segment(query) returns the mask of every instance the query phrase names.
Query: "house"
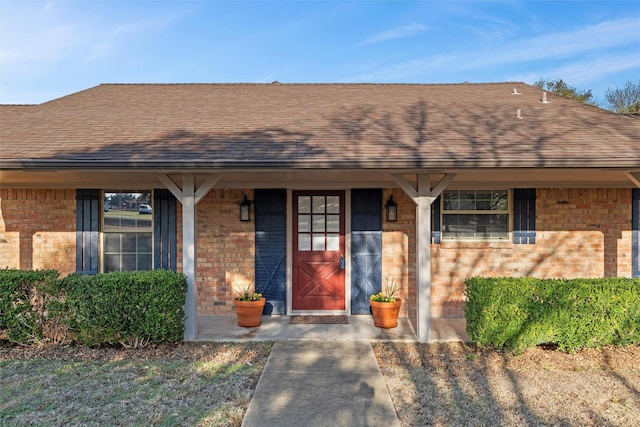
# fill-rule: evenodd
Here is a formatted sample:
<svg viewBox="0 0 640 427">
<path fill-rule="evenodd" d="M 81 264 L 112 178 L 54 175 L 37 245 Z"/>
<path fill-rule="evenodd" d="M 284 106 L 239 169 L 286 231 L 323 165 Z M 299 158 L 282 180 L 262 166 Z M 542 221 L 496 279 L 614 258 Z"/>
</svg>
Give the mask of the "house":
<svg viewBox="0 0 640 427">
<path fill-rule="evenodd" d="M 167 267 L 186 273 L 189 282 L 185 339 L 196 338 L 196 315 L 233 314 L 233 285 L 250 281 L 268 298 L 267 314 L 324 313 L 369 314 L 368 297 L 389 280 L 401 283 L 402 315 L 411 318 L 420 341 L 428 341 L 432 317 L 463 317 L 464 279 L 476 275 L 555 277 L 639 277 L 640 147 L 640 117 L 619 115 L 553 95 L 523 83 L 422 85 L 404 84 L 274 84 L 105 84 L 38 105 L 4 105 L 0 107 L 0 267 L 28 269 L 56 268 L 64 274 Z"/>
</svg>

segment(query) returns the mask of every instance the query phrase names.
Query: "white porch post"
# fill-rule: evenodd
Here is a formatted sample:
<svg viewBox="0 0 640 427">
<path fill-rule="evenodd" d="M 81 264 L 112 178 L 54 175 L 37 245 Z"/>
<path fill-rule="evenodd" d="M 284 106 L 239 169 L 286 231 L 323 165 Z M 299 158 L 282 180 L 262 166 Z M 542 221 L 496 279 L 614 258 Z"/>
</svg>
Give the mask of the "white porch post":
<svg viewBox="0 0 640 427">
<path fill-rule="evenodd" d="M 431 337 L 431 204 L 433 200 L 431 196 L 430 178 L 430 174 L 418 174 L 417 218 L 416 255 L 417 289 L 417 337 L 419 342 L 428 342 Z"/>
<path fill-rule="evenodd" d="M 196 316 L 196 268 L 195 264 L 196 260 L 196 226 L 195 203 L 195 186 L 193 174 L 183 174 L 182 201 L 182 212 L 183 234 L 182 238 L 183 250 L 183 272 L 186 276 L 188 285 L 185 304 L 185 325 L 184 340 L 195 340 L 197 335 Z"/>
<path fill-rule="evenodd" d="M 216 174 L 210 175 L 196 191 L 195 184 L 195 176 L 191 173 L 184 173 L 181 190 L 168 175 L 158 175 L 158 179 L 169 189 L 182 205 L 182 237 L 183 265 L 182 270 L 186 277 L 188 286 L 185 303 L 185 323 L 184 340 L 188 341 L 197 339 L 196 306 L 196 250 L 197 246 L 196 227 L 196 206 L 216 184 L 222 176 Z"/>
<path fill-rule="evenodd" d="M 417 178 L 417 191 L 400 173 L 392 176 L 399 186 L 416 204 L 416 269 L 417 295 L 416 333 L 419 342 L 428 342 L 431 338 L 431 242 L 432 238 L 431 225 L 431 205 L 455 177 L 454 173 L 446 173 L 432 190 L 430 180 L 430 173 L 418 173 Z"/>
</svg>

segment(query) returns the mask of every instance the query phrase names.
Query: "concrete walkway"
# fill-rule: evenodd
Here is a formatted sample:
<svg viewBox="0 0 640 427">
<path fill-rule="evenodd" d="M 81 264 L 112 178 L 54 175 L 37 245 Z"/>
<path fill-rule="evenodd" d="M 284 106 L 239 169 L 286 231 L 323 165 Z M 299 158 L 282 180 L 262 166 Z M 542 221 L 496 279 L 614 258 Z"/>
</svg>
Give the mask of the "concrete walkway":
<svg viewBox="0 0 640 427">
<path fill-rule="evenodd" d="M 364 426 L 401 426 L 369 341 L 343 341 L 297 340 L 292 341 L 276 341 L 250 403 L 242 425 L 246 427 L 272 427 L 303 426 L 307 427 Z"/>
<path fill-rule="evenodd" d="M 271 341 L 294 340 L 362 341 L 417 341 L 416 333 L 409 319 L 405 317 L 398 318 L 398 327 L 390 329 L 382 329 L 375 327 L 372 317 L 368 315 L 357 315 L 349 316 L 349 324 L 289 324 L 289 316 L 262 316 L 262 326 L 255 328 L 244 328 L 237 325 L 237 320 L 235 316 L 201 316 L 197 318 L 197 341 Z M 470 341 L 465 331 L 466 323 L 464 318 L 432 318 L 431 327 L 431 342 Z"/>
<path fill-rule="evenodd" d="M 372 316 L 349 316 L 349 324 L 289 324 L 288 316 L 263 316 L 261 327 L 245 328 L 238 326 L 236 316 L 203 316 L 197 318 L 197 341 L 274 341 L 274 346 L 251 400 L 243 423 L 245 427 L 260 427 L 373 426 L 395 427 L 400 424 L 370 343 L 376 341 L 414 342 L 418 339 L 409 318 L 399 318 L 398 328 L 382 329 L 374 327 Z M 465 319 L 432 318 L 431 342 L 468 341 Z"/>
</svg>

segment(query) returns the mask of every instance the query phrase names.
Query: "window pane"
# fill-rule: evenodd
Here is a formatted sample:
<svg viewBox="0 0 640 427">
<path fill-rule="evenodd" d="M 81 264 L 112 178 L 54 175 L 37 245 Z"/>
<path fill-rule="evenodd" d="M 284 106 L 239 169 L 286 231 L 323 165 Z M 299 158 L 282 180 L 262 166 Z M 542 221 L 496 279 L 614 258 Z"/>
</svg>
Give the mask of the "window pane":
<svg viewBox="0 0 640 427">
<path fill-rule="evenodd" d="M 324 213 L 326 212 L 325 205 L 325 196 L 313 196 L 313 202 L 312 200 L 313 206 L 313 213 Z"/>
<path fill-rule="evenodd" d="M 136 224 L 136 227 L 138 230 L 143 229 L 151 229 L 152 225 L 152 221 L 151 216 L 153 214 L 145 214 L 145 217 L 138 217 Z M 149 205 L 144 205 L 147 206 Z"/>
<path fill-rule="evenodd" d="M 311 249 L 311 236 L 308 234 L 299 234 L 298 237 L 298 250 L 301 251 L 310 251 Z"/>
<path fill-rule="evenodd" d="M 151 229 L 153 224 L 153 215 L 151 191 L 146 190 L 144 191 L 133 190 L 129 191 L 108 191 L 104 193 L 103 208 L 104 212 L 103 223 L 104 224 L 103 231 L 138 231 L 141 229 Z"/>
<path fill-rule="evenodd" d="M 326 230 L 328 232 L 339 232 L 340 230 L 339 225 L 340 227 L 340 219 L 338 215 L 328 215 L 326 218 L 327 223 Z"/>
<path fill-rule="evenodd" d="M 320 233 L 322 234 L 313 234 L 312 241 L 312 246 L 314 251 L 324 251 L 325 249 L 325 237 L 324 233 Z"/>
<path fill-rule="evenodd" d="M 151 270 L 152 268 L 152 255 L 150 254 L 140 254 L 142 255 L 138 255 L 137 265 L 137 269 L 140 270 Z"/>
<path fill-rule="evenodd" d="M 459 210 L 476 210 L 475 197 L 475 190 L 459 190 Z"/>
<path fill-rule="evenodd" d="M 339 242 L 339 234 L 327 234 L 326 239 L 327 237 L 327 248 L 325 248 L 329 251 L 337 251 L 340 249 Z"/>
<path fill-rule="evenodd" d="M 121 271 L 135 271 L 137 268 L 137 255 L 135 254 L 123 254 L 121 257 L 122 260 Z"/>
<path fill-rule="evenodd" d="M 313 215 L 313 226 L 312 231 L 315 232 L 324 232 L 325 230 L 325 216 L 323 215 Z"/>
<path fill-rule="evenodd" d="M 338 196 L 327 196 L 327 213 L 338 214 L 340 211 L 340 197 Z"/>
<path fill-rule="evenodd" d="M 152 234 L 150 233 L 138 233 L 138 246 L 137 251 L 143 253 L 147 253 L 151 254 L 153 246 L 152 241 Z"/>
<path fill-rule="evenodd" d="M 472 214 L 466 214 L 454 215 L 448 214 L 443 216 L 443 236 L 451 238 L 454 237 L 464 237 L 468 238 L 475 237 L 485 238 L 490 237 L 503 238 L 508 236 L 508 215 Z"/>
<path fill-rule="evenodd" d="M 137 233 L 121 233 L 122 244 L 121 249 L 123 253 L 135 253 L 137 249 Z"/>
<path fill-rule="evenodd" d="M 120 259 L 120 255 L 118 254 L 113 254 L 109 255 L 104 255 L 103 259 L 104 263 L 104 269 L 103 267 L 104 272 L 122 271 L 121 270 Z"/>
<path fill-rule="evenodd" d="M 301 213 L 311 213 L 311 197 L 309 196 L 299 196 L 298 199 L 298 212 Z"/>
<path fill-rule="evenodd" d="M 120 252 L 120 233 L 104 233 L 104 253 L 115 253 Z"/>
<path fill-rule="evenodd" d="M 508 204 L 508 191 L 500 191 L 498 192 L 494 192 L 492 196 L 492 210 L 499 210 L 506 211 L 509 209 Z"/>
<path fill-rule="evenodd" d="M 309 215 L 299 215 L 298 218 L 298 231 L 301 232 L 307 232 L 311 231 L 311 226 L 310 224 L 311 220 L 311 216 Z"/>
<path fill-rule="evenodd" d="M 446 210 L 459 210 L 459 206 L 458 193 L 457 191 L 446 191 L 443 195 L 443 209 Z"/>
<path fill-rule="evenodd" d="M 489 200 L 477 200 L 476 202 L 476 206 L 477 210 L 491 210 L 491 201 Z"/>
</svg>

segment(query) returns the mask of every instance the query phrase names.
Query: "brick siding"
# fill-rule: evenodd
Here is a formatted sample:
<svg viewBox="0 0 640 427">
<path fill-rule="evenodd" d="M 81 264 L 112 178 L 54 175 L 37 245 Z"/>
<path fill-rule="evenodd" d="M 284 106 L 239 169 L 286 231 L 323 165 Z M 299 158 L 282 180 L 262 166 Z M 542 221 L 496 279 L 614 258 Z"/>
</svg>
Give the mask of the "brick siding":
<svg viewBox="0 0 640 427">
<path fill-rule="evenodd" d="M 538 189 L 536 205 L 536 244 L 516 245 L 510 241 L 500 242 L 464 242 L 444 241 L 440 244 L 432 244 L 432 317 L 460 317 L 464 315 L 464 279 L 474 276 L 528 276 L 545 278 L 604 277 L 612 276 L 631 277 L 631 191 L 627 189 Z M 415 259 L 415 204 L 398 190 L 393 190 L 393 196 L 398 200 L 399 222 L 385 224 L 383 242 L 396 248 L 383 248 L 383 279 L 387 271 L 401 268 L 408 280 L 408 289 L 402 291 L 409 295 L 408 314 L 415 317 L 415 270 L 412 265 Z"/>
<path fill-rule="evenodd" d="M 536 245 L 516 245 L 511 242 L 446 242 L 432 245 L 432 315 L 436 317 L 458 317 L 463 315 L 464 301 L 464 279 L 475 275 L 490 276 L 576 277 L 631 276 L 631 189 L 538 189 L 536 205 Z M 0 189 L 0 268 L 43 269 L 56 268 L 64 275 L 75 271 L 75 190 Z M 252 200 L 254 192 L 246 190 L 212 190 L 197 207 L 197 311 L 199 315 L 233 314 L 233 284 L 254 280 L 254 211 L 251 222 L 239 222 L 238 205 L 244 193 Z M 398 222 L 383 222 L 383 281 L 392 278 L 401 283 L 401 297 L 404 301 L 401 316 L 416 316 L 415 226 L 415 204 L 400 189 L 384 190 L 384 201 L 392 193 L 398 204 Z M 178 202 L 178 243 L 182 237 L 181 206 Z M 177 252 L 179 272 L 182 264 L 182 248 L 180 244 Z"/>
<path fill-rule="evenodd" d="M 0 189 L 0 268 L 39 269 L 57 269 L 63 276 L 75 271 L 76 207 L 75 190 L 54 190 L 8 189 Z"/>
<path fill-rule="evenodd" d="M 197 315 L 220 315 L 233 313 L 234 285 L 246 282 L 254 283 L 254 272 L 255 258 L 254 241 L 255 213 L 253 208 L 250 222 L 239 222 L 239 204 L 245 193 L 252 201 L 254 192 L 246 190 L 212 190 L 197 206 L 197 271 L 196 275 L 197 287 Z"/>
</svg>

